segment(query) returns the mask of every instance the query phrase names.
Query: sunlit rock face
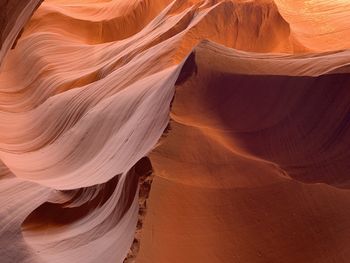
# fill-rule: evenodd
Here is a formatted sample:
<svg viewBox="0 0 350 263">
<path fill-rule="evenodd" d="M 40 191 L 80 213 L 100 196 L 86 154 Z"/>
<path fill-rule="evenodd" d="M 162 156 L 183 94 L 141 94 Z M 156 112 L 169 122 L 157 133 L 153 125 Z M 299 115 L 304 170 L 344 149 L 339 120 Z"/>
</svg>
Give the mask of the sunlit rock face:
<svg viewBox="0 0 350 263">
<path fill-rule="evenodd" d="M 350 10 L 350 6 L 349 1 L 345 0 L 297 0 L 293 1 L 287 0 L 274 0 L 279 9 L 281 14 L 289 23 L 295 37 L 305 46 L 314 51 L 323 51 L 347 49 L 349 48 L 350 38 L 350 21 L 348 17 Z"/>
<path fill-rule="evenodd" d="M 16 44 L 16 39 L 19 37 L 24 26 L 30 18 L 33 13 L 43 0 L 27 0 L 17 1 L 1 0 L 0 3 L 0 63 L 8 51 L 12 47 Z"/>
<path fill-rule="evenodd" d="M 49 0 L 42 2 L 38 0 L 0 0 L 0 259 L 0 263 L 97 263 L 101 262 L 180 263 L 222 263 L 231 262 L 254 263 L 348 263 L 350 256 L 350 73 L 349 2 L 343 0 L 323 1 L 261 0 L 254 1 L 186 0 L 85 0 Z"/>
</svg>

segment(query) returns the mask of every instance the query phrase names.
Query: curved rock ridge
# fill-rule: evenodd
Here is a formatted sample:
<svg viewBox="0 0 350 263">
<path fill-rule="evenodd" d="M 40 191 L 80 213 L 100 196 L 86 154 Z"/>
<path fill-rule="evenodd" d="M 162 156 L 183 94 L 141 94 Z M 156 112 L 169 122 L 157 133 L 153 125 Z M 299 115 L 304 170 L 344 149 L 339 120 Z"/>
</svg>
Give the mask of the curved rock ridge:
<svg viewBox="0 0 350 263">
<path fill-rule="evenodd" d="M 8 12 L 1 12 L 0 103 L 0 262 L 14 262 L 92 262 L 190 263 L 195 262 L 309 262 L 313 263 L 344 262 L 349 258 L 350 173 L 349 160 L 350 53 L 343 33 L 347 24 L 343 18 L 350 5 L 340 1 L 293 1 L 147 0 L 87 0 L 45 0 L 27 23 L 39 1 L 24 1 L 19 4 L 12 0 L 4 2 Z M 318 28 L 315 23 L 320 17 L 333 28 Z M 300 18 L 295 13 L 301 8 L 306 10 Z M 311 31 L 306 29 L 312 17 Z"/>
<path fill-rule="evenodd" d="M 349 106 L 350 102 L 348 64 L 349 51 L 317 55 L 266 55 L 237 51 L 206 41 L 195 48 L 180 73 L 171 110 L 170 130 L 160 146 L 153 150 L 149 156 L 154 168 L 154 178 L 137 262 L 145 263 L 158 262 L 259 262 L 348 262 L 350 245 L 349 232 L 350 199 L 349 168 Z"/>
<path fill-rule="evenodd" d="M 317 51 L 324 51 L 342 49 L 349 49 L 350 45 L 349 39 L 350 25 L 349 19 L 347 19 L 350 8 L 349 2 L 345 0 L 311 0 L 307 1 L 303 0 L 297 0 L 293 1 L 285 0 L 274 0 L 281 14 L 290 25 L 293 37 L 297 38 L 302 45 Z"/>
<path fill-rule="evenodd" d="M 41 4 L 43 0 L 31 0 L 15 1 L 1 0 L 0 3 L 0 64 L 11 47 L 15 45 L 16 39 L 21 32 L 23 28 L 30 18 L 35 10 Z"/>
</svg>

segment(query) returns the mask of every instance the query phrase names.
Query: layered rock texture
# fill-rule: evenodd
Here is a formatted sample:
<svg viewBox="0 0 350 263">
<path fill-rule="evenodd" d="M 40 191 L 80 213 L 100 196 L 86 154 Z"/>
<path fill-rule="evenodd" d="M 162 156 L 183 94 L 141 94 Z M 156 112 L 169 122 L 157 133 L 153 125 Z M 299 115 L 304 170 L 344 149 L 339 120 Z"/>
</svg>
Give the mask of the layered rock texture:
<svg viewBox="0 0 350 263">
<path fill-rule="evenodd" d="M 254 1 L 226 0 L 80 0 L 0 0 L 0 262 L 51 263 L 116 263 L 120 262 L 161 263 L 348 263 L 350 258 L 350 95 L 350 2 L 342 0 L 258 0 Z"/>
</svg>

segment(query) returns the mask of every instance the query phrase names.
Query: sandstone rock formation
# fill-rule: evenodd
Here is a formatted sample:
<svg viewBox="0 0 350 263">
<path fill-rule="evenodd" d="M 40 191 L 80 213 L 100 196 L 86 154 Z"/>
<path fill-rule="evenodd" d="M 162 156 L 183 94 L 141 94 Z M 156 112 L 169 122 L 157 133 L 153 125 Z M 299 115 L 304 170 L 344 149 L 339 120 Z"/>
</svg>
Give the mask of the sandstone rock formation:
<svg viewBox="0 0 350 263">
<path fill-rule="evenodd" d="M 279 263 L 348 263 L 350 256 L 350 126 L 350 44 L 348 15 L 350 7 L 348 1 L 264 0 L 158 0 L 46 0 L 38 7 L 41 1 L 0 0 L 1 51 L 0 94 L 0 262 L 56 263 L 97 263 L 101 262 L 180 263 L 206 262 Z"/>
</svg>

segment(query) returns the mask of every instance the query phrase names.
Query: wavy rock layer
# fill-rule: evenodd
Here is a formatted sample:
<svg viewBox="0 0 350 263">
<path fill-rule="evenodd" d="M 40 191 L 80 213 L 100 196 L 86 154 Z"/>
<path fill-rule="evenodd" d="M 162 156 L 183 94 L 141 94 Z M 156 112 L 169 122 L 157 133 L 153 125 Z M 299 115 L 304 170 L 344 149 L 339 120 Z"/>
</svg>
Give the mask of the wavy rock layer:
<svg viewBox="0 0 350 263">
<path fill-rule="evenodd" d="M 350 6 L 341 1 L 205 1 L 197 0 L 67 1 L 52 0 L 44 2 L 26 24 L 39 1 L 29 1 L 17 6 L 16 1 L 6 1 L 8 13 L 2 13 L 1 31 L 0 114 L 0 262 L 134 262 L 207 262 L 347 262 L 349 255 L 350 178 L 349 125 L 349 50 L 337 51 L 348 48 L 344 32 L 346 21 L 342 18 Z M 332 21 L 331 28 L 308 27 L 309 18 Z M 25 28 L 14 49 L 8 52 L 25 23 Z M 300 17 L 295 14 L 301 7 L 309 9 Z"/>
<path fill-rule="evenodd" d="M 0 3 L 0 64 L 5 56 L 9 49 L 14 46 L 18 36 L 27 22 L 29 20 L 33 13 L 43 0 L 31 0 L 15 1 L 1 0 Z"/>
<path fill-rule="evenodd" d="M 152 188 L 149 204 L 149 211 L 144 226 L 138 262 L 255 262 L 347 262 L 349 256 L 349 216 L 350 212 L 349 179 L 349 111 L 350 95 L 348 89 L 350 75 L 342 73 L 327 73 L 343 58 L 349 57 L 349 51 L 331 55 L 340 57 L 338 61 L 329 62 L 328 56 L 310 56 L 262 55 L 242 53 L 209 43 L 203 43 L 194 50 L 192 60 L 188 60 L 181 74 L 187 75 L 177 87 L 171 113 L 171 130 L 165 140 L 150 155 L 156 174 Z M 311 63 L 319 66 L 316 72 L 314 67 L 305 72 L 305 67 Z M 294 75 L 287 75 L 286 69 Z"/>
</svg>

